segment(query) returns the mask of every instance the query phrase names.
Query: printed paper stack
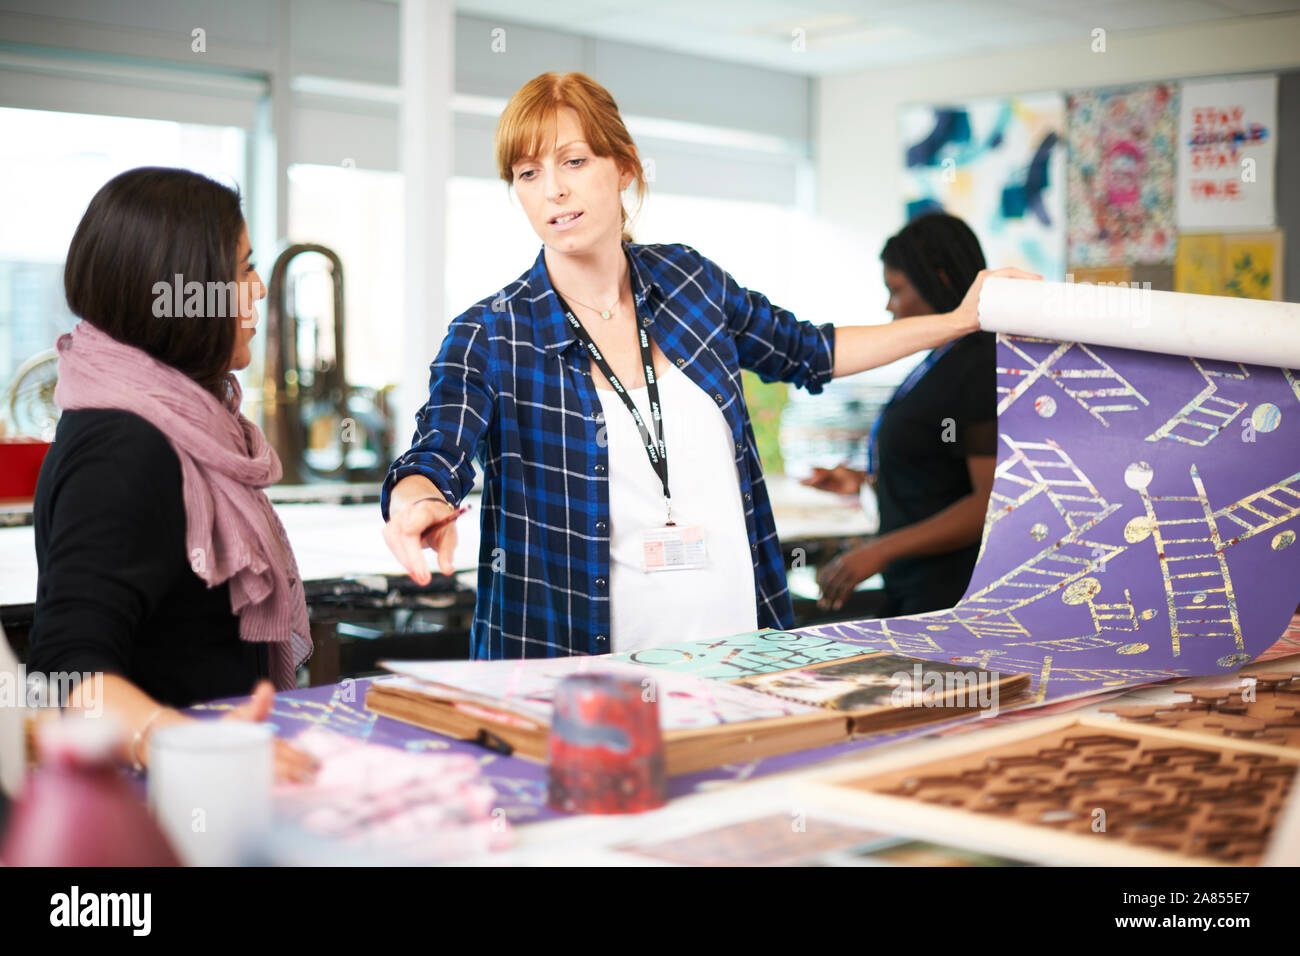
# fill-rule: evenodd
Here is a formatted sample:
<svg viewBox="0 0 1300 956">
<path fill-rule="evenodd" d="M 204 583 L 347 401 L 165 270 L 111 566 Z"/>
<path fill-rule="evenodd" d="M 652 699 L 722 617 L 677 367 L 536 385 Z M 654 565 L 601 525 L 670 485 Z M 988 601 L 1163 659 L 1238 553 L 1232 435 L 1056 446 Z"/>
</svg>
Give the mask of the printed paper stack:
<svg viewBox="0 0 1300 956">
<path fill-rule="evenodd" d="M 832 744 L 857 733 L 873 732 L 922 722 L 949 720 L 1014 699 L 1028 686 L 1028 675 L 1005 675 L 878 652 L 863 653 L 865 648 L 819 640 L 815 654 L 786 646 L 809 639 L 786 633 L 779 648 L 769 639 L 755 646 L 764 635 L 748 635 L 658 649 L 657 659 L 675 658 L 686 672 L 670 666 L 647 666 L 605 656 L 483 662 L 384 662 L 399 677 L 375 681 L 367 695 L 366 705 L 375 712 L 447 735 L 539 761 L 545 760 L 553 694 L 558 683 L 568 675 L 593 672 L 621 674 L 642 683 L 646 700 L 658 702 L 668 773 L 674 775 Z M 698 673 L 744 677 L 736 681 L 699 677 Z M 726 655 L 718 655 L 718 645 L 734 641 Z M 792 668 L 789 664 L 809 657 L 812 662 Z M 947 674 L 963 676 L 959 687 Z"/>
</svg>

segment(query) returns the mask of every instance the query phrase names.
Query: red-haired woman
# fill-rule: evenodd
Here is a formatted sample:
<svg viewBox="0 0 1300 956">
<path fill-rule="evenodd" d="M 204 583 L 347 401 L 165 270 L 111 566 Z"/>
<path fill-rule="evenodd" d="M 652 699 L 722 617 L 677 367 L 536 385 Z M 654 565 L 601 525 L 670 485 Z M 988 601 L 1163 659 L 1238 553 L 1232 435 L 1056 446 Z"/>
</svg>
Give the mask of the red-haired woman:
<svg viewBox="0 0 1300 956">
<path fill-rule="evenodd" d="M 782 558 L 741 385 L 742 368 L 819 393 L 827 382 L 951 341 L 977 328 L 978 281 L 957 310 L 893 325 L 839 329 L 799 321 L 686 245 L 636 245 L 629 234 L 621 194 L 634 185 L 641 196 L 646 186 L 638 153 L 609 92 L 582 73 L 538 75 L 513 95 L 499 122 L 494 145 L 499 176 L 512 187 L 543 247 L 530 269 L 453 320 L 431 369 L 430 398 L 418 414 L 413 446 L 393 463 L 382 489 L 386 543 L 418 583 L 430 579 L 422 547 L 435 549 L 443 573 L 451 573 L 455 524 L 437 526 L 472 489 L 476 455 L 484 468 L 481 550 L 471 654 L 480 659 L 596 654 L 793 624 Z"/>
</svg>

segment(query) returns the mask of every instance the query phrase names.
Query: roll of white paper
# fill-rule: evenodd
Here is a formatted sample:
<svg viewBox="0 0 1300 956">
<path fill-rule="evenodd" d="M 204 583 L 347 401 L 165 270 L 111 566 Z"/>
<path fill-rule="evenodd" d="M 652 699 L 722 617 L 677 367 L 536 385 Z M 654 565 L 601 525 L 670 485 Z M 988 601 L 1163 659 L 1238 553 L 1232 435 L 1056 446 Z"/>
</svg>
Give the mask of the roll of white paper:
<svg viewBox="0 0 1300 956">
<path fill-rule="evenodd" d="M 979 299 L 979 326 L 988 331 L 1260 365 L 1300 368 L 1300 304 L 1147 290 L 1119 284 L 1066 283 L 994 277 L 984 280 Z"/>
</svg>

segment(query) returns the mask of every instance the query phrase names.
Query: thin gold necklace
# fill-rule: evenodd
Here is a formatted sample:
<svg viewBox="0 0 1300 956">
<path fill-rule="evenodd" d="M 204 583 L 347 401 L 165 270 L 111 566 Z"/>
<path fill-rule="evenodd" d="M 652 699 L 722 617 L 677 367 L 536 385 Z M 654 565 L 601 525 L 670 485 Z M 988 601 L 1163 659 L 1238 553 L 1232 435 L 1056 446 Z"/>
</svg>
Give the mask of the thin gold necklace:
<svg viewBox="0 0 1300 956">
<path fill-rule="evenodd" d="M 571 301 L 583 306 L 589 310 L 598 313 L 602 319 L 607 320 L 611 318 L 613 312 L 617 307 L 621 299 L 621 289 L 614 303 L 607 309 L 601 309 L 587 304 L 570 296 L 562 294 L 562 298 L 566 301 Z"/>
</svg>

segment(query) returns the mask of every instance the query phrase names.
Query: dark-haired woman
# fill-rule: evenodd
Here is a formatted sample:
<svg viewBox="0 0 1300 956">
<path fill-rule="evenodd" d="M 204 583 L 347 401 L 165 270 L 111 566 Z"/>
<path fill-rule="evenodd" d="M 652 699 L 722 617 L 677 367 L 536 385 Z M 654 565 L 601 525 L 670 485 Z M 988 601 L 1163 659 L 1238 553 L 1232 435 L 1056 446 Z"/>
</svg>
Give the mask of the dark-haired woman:
<svg viewBox="0 0 1300 956">
<path fill-rule="evenodd" d="M 56 401 L 64 412 L 40 474 L 34 505 L 38 590 L 30 642 L 29 672 L 86 675 L 67 704 L 111 715 L 127 730 L 120 757 L 140 769 L 148 763 L 148 738 L 161 726 L 189 719 L 175 709 L 203 700 L 254 693 L 251 699 L 226 716 L 259 721 L 268 715 L 274 691 L 293 688 L 296 667 L 311 649 L 305 599 L 291 547 L 263 489 L 280 478 L 281 465 L 259 429 L 240 413 L 241 390 L 232 372 L 249 366 L 257 316 L 255 300 L 266 295 L 253 265 L 238 193 L 197 174 L 179 169 L 139 168 L 114 177 L 92 199 L 71 243 L 65 265 L 65 290 L 70 309 L 82 320 L 60 340 Z M 313 759 L 277 741 L 276 770 L 281 779 L 310 775 Z"/>
<path fill-rule="evenodd" d="M 865 480 L 874 486 L 880 517 L 879 534 L 833 560 L 820 574 L 822 608 L 841 609 L 859 583 L 878 573 L 884 574 L 885 602 L 875 612 L 884 617 L 950 608 L 958 602 L 970 580 L 977 555 L 996 463 L 995 335 L 977 330 L 931 352 L 897 389 L 870 433 L 867 473 L 841 466 L 817 470 L 802 483 L 843 494 L 857 493 Z M 947 214 L 930 214 L 914 220 L 885 244 L 881 257 L 893 320 L 945 311 L 961 301 L 986 263 L 978 239 L 963 220 Z"/>
</svg>

